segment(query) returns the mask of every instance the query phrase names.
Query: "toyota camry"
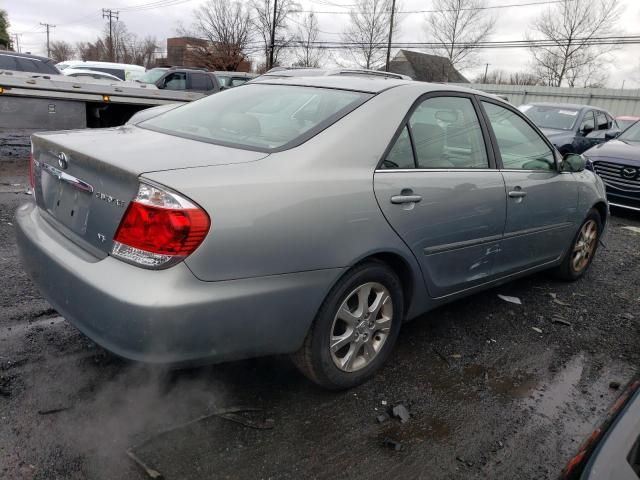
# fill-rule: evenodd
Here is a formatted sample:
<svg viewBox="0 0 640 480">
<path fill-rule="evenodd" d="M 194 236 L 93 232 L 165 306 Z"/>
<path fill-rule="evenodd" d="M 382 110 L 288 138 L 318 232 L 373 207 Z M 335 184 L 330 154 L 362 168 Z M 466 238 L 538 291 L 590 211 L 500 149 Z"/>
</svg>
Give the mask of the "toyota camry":
<svg viewBox="0 0 640 480">
<path fill-rule="evenodd" d="M 273 354 L 290 354 L 303 373 L 322 386 L 335 389 L 352 387 L 370 377 L 389 357 L 403 323 L 442 304 L 523 275 L 549 269 L 568 281 L 582 277 L 593 259 L 609 213 L 604 186 L 579 155 L 561 156 L 528 117 L 498 98 L 465 88 L 385 78 L 325 76 L 275 79 L 235 88 L 119 128 L 41 133 L 32 136 L 31 180 L 35 196 L 16 212 L 18 244 L 24 266 L 51 304 L 91 339 L 120 356 L 140 361 L 185 364 L 222 361 Z"/>
</svg>

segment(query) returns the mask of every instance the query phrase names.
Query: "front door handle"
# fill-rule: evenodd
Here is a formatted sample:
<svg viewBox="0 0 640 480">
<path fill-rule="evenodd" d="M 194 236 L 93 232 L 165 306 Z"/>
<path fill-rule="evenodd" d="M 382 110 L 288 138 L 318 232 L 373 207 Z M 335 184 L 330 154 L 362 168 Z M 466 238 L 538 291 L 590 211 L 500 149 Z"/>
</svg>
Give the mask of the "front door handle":
<svg viewBox="0 0 640 480">
<path fill-rule="evenodd" d="M 510 191 L 508 192 L 508 196 L 512 198 L 521 198 L 526 197 L 527 194 L 526 191 L 518 190 L 513 190 L 515 191 Z"/>
<path fill-rule="evenodd" d="M 394 204 L 398 204 L 417 203 L 421 201 L 422 200 L 422 196 L 418 195 L 396 195 L 391 197 L 391 203 Z"/>
</svg>

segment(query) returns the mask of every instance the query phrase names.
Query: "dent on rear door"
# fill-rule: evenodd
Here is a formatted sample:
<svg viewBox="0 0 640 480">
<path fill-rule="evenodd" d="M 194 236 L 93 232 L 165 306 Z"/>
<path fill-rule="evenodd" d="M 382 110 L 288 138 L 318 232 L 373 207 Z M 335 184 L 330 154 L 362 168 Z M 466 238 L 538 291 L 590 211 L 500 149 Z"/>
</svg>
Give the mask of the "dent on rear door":
<svg viewBox="0 0 640 480">
<path fill-rule="evenodd" d="M 505 221 L 505 192 L 502 177 L 498 171 L 398 172 L 390 170 L 376 172 L 374 179 L 376 197 L 387 220 L 410 248 L 421 265 L 430 294 L 434 297 L 441 297 L 488 281 L 492 278 L 494 258 L 498 252 Z M 399 194 L 409 188 L 416 194 L 422 196 L 422 200 L 411 207 L 391 203 L 391 197 Z"/>
</svg>

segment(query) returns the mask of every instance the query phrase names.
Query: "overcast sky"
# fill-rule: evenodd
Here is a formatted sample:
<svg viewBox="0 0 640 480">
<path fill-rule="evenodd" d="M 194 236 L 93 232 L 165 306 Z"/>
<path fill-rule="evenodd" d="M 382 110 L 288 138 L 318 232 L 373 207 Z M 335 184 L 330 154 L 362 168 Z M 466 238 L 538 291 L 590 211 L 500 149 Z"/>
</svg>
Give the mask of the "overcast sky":
<svg viewBox="0 0 640 480">
<path fill-rule="evenodd" d="M 157 37 L 162 50 L 166 50 L 166 37 L 175 36 L 178 23 L 188 25 L 192 22 L 193 10 L 205 0 L 174 0 L 175 5 L 152 9 L 125 11 L 129 7 L 150 3 L 154 0 L 2 0 L 0 7 L 7 10 L 11 24 L 10 33 L 21 33 L 19 40 L 22 51 L 29 51 L 35 54 L 46 54 L 44 28 L 38 24 L 44 22 L 57 25 L 51 31 L 51 40 L 82 41 L 93 41 L 103 30 L 105 23 L 101 14 L 101 8 L 121 9 L 120 20 L 124 21 L 129 29 L 142 37 L 149 35 Z M 537 5 L 495 9 L 488 11 L 496 17 L 496 30 L 491 40 L 518 40 L 523 38 L 533 19 L 550 6 L 546 5 Z M 348 15 L 322 12 L 348 12 L 348 5 L 353 4 L 355 0 L 298 0 L 304 10 L 313 9 L 318 15 L 321 40 L 339 40 L 339 34 L 347 23 Z M 608 81 L 609 86 L 619 88 L 625 80 L 625 88 L 640 87 L 640 45 L 628 45 L 615 53 Z M 519 71 L 527 68 L 530 57 L 526 49 L 494 49 L 481 51 L 478 69 L 462 72 L 471 77 L 484 70 L 484 64 L 489 63 L 489 69 L 501 69 L 509 71 Z M 415 13 L 403 15 L 398 41 L 417 42 L 426 40 L 424 14 Z M 624 10 L 617 34 L 640 35 L 640 2 L 636 0 L 618 0 Z M 426 10 L 432 7 L 432 0 L 400 0 L 402 11 Z M 489 6 L 537 2 L 545 0 L 486 0 Z"/>
</svg>

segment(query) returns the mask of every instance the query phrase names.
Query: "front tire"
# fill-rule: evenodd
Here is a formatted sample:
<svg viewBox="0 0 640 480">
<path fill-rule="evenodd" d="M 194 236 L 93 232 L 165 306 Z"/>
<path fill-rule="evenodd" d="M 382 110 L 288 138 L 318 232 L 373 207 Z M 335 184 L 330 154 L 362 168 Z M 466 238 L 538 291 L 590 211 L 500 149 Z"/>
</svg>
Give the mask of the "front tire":
<svg viewBox="0 0 640 480">
<path fill-rule="evenodd" d="M 556 269 L 555 273 L 558 278 L 568 281 L 575 281 L 582 277 L 586 272 L 590 266 L 596 253 L 600 239 L 600 235 L 602 231 L 602 221 L 599 212 L 595 209 L 591 209 L 575 235 L 570 248 L 566 254 L 560 266 Z"/>
<path fill-rule="evenodd" d="M 294 363 L 303 374 L 318 385 L 334 390 L 351 388 L 362 383 L 372 376 L 385 363 L 395 344 L 403 319 L 404 308 L 402 286 L 396 273 L 382 262 L 372 261 L 354 267 L 332 288 L 319 311 L 301 349 L 292 356 Z"/>
</svg>

